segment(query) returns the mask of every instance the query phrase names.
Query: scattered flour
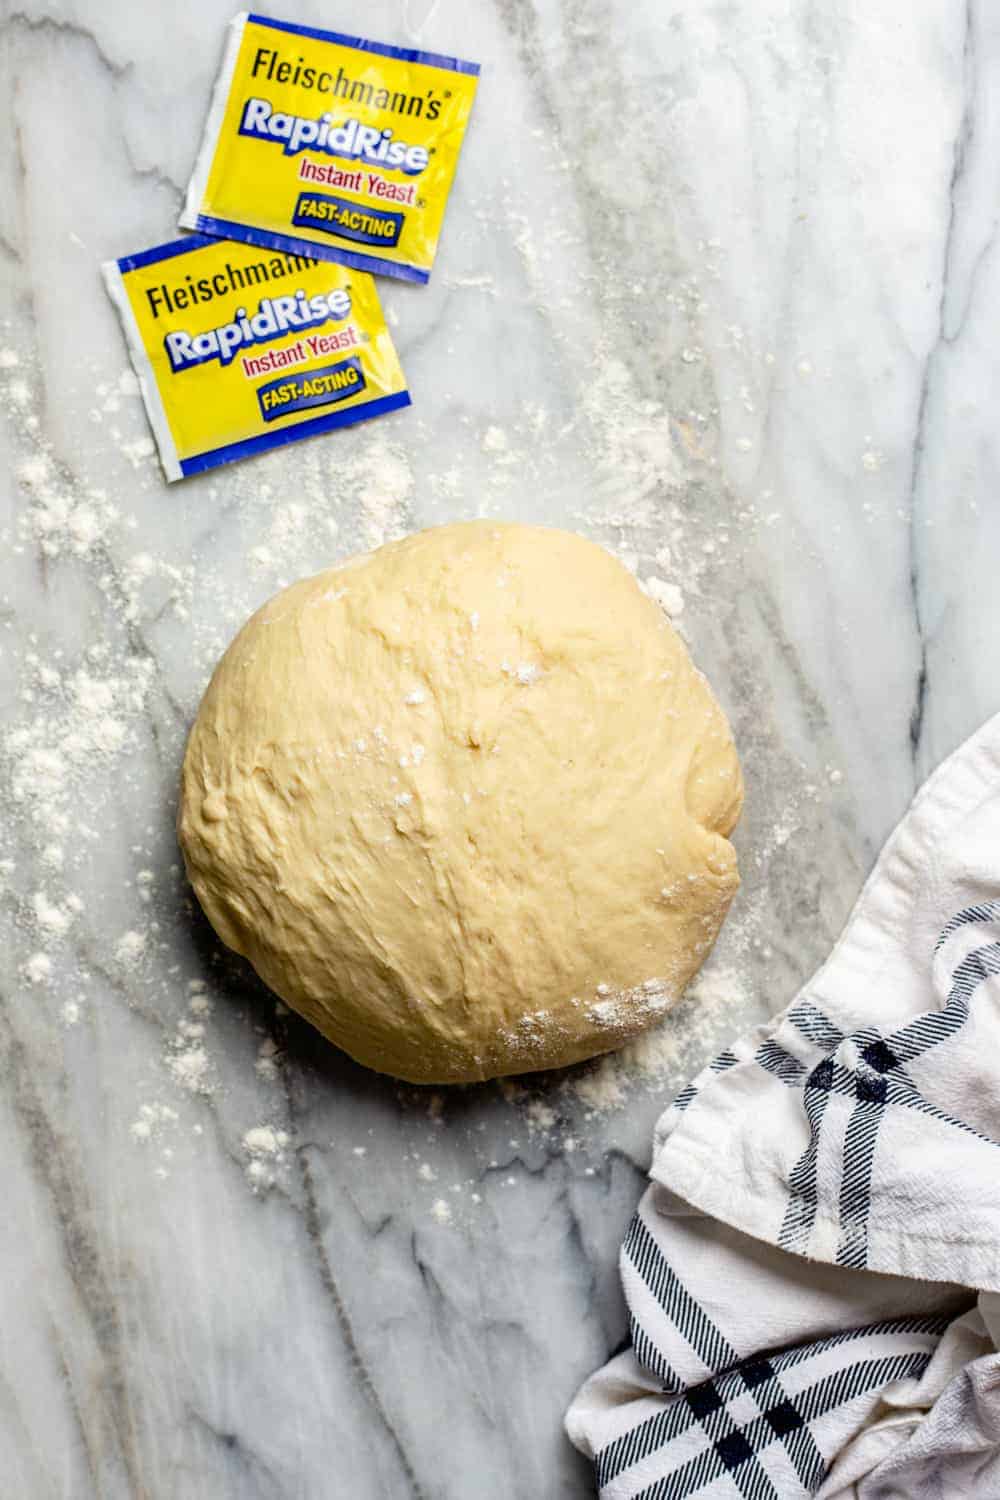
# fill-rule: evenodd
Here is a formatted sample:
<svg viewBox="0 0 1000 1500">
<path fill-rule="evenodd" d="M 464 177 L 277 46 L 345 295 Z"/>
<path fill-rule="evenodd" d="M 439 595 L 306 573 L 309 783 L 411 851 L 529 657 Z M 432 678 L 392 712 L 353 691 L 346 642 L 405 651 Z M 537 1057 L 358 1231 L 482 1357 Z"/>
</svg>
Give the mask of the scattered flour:
<svg viewBox="0 0 1000 1500">
<path fill-rule="evenodd" d="M 580 448 L 594 477 L 594 504 L 574 519 L 621 553 L 659 606 L 675 621 L 700 592 L 702 580 L 724 566 L 730 520 L 714 525 L 686 496 L 686 448 L 704 458 L 700 436 L 707 414 L 693 410 L 676 423 L 660 401 L 648 399 L 632 371 L 597 326 L 590 358 L 580 362 L 581 415 L 562 428 L 539 407 L 480 431 L 470 417 L 468 434 L 479 475 L 484 456 L 495 488 L 520 486 L 538 448 L 557 458 L 567 447 Z M 153 658 L 121 650 L 119 644 L 84 648 L 78 661 L 27 660 L 25 718 L 0 737 L 0 772 L 19 811 L 35 829 L 46 873 L 33 908 L 33 943 L 60 939 L 75 918 L 67 893 L 57 889 L 67 850 L 74 849 L 79 792 L 95 770 L 106 787 L 138 743 L 137 728 L 159 689 Z M 262 597 L 265 584 L 290 581 L 313 562 L 315 540 L 341 538 L 337 512 L 358 505 L 358 525 L 342 543 L 372 548 L 407 531 L 415 480 L 406 448 L 391 442 L 389 424 L 340 447 L 319 442 L 302 455 L 303 479 L 290 500 L 284 497 L 280 456 L 226 476 L 227 489 L 206 491 L 207 509 L 232 498 L 244 529 L 252 583 L 214 575 L 198 585 L 213 590 L 213 621 L 192 628 L 192 649 L 205 676 L 231 632 Z M 26 500 L 6 542 L 46 564 L 85 559 L 104 595 L 114 625 L 153 624 L 161 606 L 184 620 L 194 600 L 194 566 L 128 547 L 133 521 L 102 490 L 79 482 L 37 443 L 15 471 Z M 570 1075 L 562 1087 L 595 1115 L 622 1106 L 637 1084 L 679 1081 L 728 1038 L 744 994 L 736 971 L 719 968 L 702 974 L 663 1023 L 617 1053 Z M 212 1006 L 198 980 L 185 1019 L 166 1048 L 165 1064 L 177 1085 L 196 1094 L 210 1092 L 214 1078 L 203 1023 Z M 96 388 L 98 441 L 110 439 L 140 487 L 153 464 L 149 434 L 121 436 L 107 419 L 139 393 L 130 371 Z M 41 404 L 15 350 L 0 351 L 13 420 L 29 435 Z M 268 1184 L 283 1148 L 274 1127 L 261 1124 L 244 1136 L 248 1178 L 257 1189 Z M 508 227 L 531 288 L 542 294 L 549 248 L 534 241 L 528 219 L 508 209 Z M 535 1136 L 555 1130 L 559 1116 L 549 1103 L 510 1083 L 505 1093 Z M 121 935 L 114 956 L 124 968 L 141 964 L 154 944 L 138 927 Z M 460 451 L 430 489 L 453 500 L 469 490 Z M 254 1065 L 258 1079 L 273 1083 L 282 1061 L 276 1042 L 261 1040 Z M 31 985 L 51 983 L 52 959 L 41 950 L 30 955 L 21 970 Z M 739 501 L 730 519 L 743 530 L 781 518 L 773 508 L 762 518 L 750 501 Z M 706 356 L 693 329 L 681 360 L 696 369 Z M 676 292 L 677 307 L 699 308 L 702 291 L 685 285 Z M 444 1097 L 433 1093 L 426 1110 L 432 1125 L 444 1124 Z M 862 465 L 873 473 L 884 461 L 866 436 Z M 431 1208 L 436 1220 L 450 1223 L 452 1210 L 442 1197 Z M 517 680 L 528 687 L 538 670 L 527 662 L 516 668 Z M 137 901 L 153 900 L 153 882 L 137 878 Z M 487 287 L 490 278 L 471 278 L 455 285 Z M 437 1176 L 425 1161 L 418 1174 L 430 1182 Z M 603 996 L 594 1003 L 596 1016 L 613 1003 Z"/>
<path fill-rule="evenodd" d="M 283 1057 L 277 1043 L 272 1038 L 266 1037 L 259 1043 L 255 1065 L 255 1071 L 258 1077 L 267 1082 L 273 1082 L 277 1080 Z"/>
<path fill-rule="evenodd" d="M 247 1130 L 243 1137 L 243 1147 L 250 1156 L 279 1157 L 289 1140 L 287 1133 L 267 1125 L 260 1125 Z"/>
<path fill-rule="evenodd" d="M 43 889 L 35 892 L 32 898 L 33 915 L 39 929 L 56 937 L 65 934 L 71 925 L 77 913 L 69 905 L 57 906 L 52 903 Z"/>
<path fill-rule="evenodd" d="M 190 1093 L 207 1095 L 212 1092 L 214 1081 L 214 1070 L 204 1043 L 205 1025 L 203 1020 L 182 1018 L 178 1023 L 173 1037 L 168 1043 L 165 1058 L 166 1067 L 176 1083 Z M 198 1017 L 207 1013 L 202 1004 L 203 997 L 197 993 L 188 1007 Z"/>
<path fill-rule="evenodd" d="M 52 970 L 52 960 L 46 953 L 39 951 L 32 954 L 24 963 L 22 971 L 29 984 L 36 985 L 48 984 L 51 978 Z"/>
<path fill-rule="evenodd" d="M 353 479 L 362 513 L 362 539 L 367 547 L 374 548 L 405 533 L 408 519 L 407 503 L 413 486 L 412 470 L 405 449 L 390 444 L 380 432 L 369 437 L 362 451 L 345 466 L 349 477 Z"/>
<path fill-rule="evenodd" d="M 273 493 L 273 487 L 265 483 L 262 487 L 265 498 L 272 497 L 273 505 L 270 521 L 264 540 L 249 549 L 249 561 L 256 572 L 283 570 L 291 554 L 295 553 L 307 539 L 314 540 L 317 534 L 328 537 L 332 542 L 338 534 L 339 524 L 335 516 L 328 512 L 317 514 L 317 507 L 301 499 L 282 503 Z"/>
<path fill-rule="evenodd" d="M 627 365 L 617 354 L 599 349 L 595 357 L 596 377 L 588 380 L 584 390 L 584 407 L 592 443 L 599 461 L 597 481 L 605 490 L 628 500 L 629 505 L 638 505 L 652 495 L 675 489 L 682 483 L 686 474 L 675 450 L 669 413 L 660 402 L 643 398 Z"/>
<path fill-rule="evenodd" d="M 614 1065 L 618 1055 L 609 1055 L 574 1079 L 569 1086 L 577 1099 L 592 1113 L 605 1113 L 622 1106 L 626 1100 L 628 1079 L 624 1070 Z"/>
<path fill-rule="evenodd" d="M 436 1199 L 431 1207 L 431 1214 L 437 1223 L 444 1225 L 449 1225 L 452 1221 L 453 1216 L 450 1204 L 443 1198 Z"/>
<path fill-rule="evenodd" d="M 613 998 L 596 1002 L 588 1009 L 587 1016 L 599 1025 L 611 1028 L 620 1024 L 621 1017 L 619 1004 Z"/>
<path fill-rule="evenodd" d="M 189 1012 L 194 1016 L 203 1017 L 209 1015 L 213 1009 L 213 1003 L 210 997 L 204 993 L 204 981 L 190 981 L 189 988 L 196 984 L 202 987 L 193 992 L 188 1005 Z"/>
<path fill-rule="evenodd" d="M 157 665 L 140 640 L 128 641 L 129 625 L 141 615 L 149 588 L 156 587 L 155 610 L 183 612 L 194 588 L 194 563 L 176 567 L 140 551 L 129 557 L 128 537 L 136 522 L 99 489 L 54 457 L 40 434 L 44 392 L 32 362 L 7 349 L 0 352 L 0 397 L 9 414 L 14 449 L 13 478 L 20 492 L 9 528 L 0 534 L 0 543 L 15 566 L 43 573 L 57 609 L 44 639 L 30 633 L 16 658 L 14 710 L 0 731 L 0 789 L 5 817 L 0 820 L 0 844 L 17 834 L 20 854 L 35 865 L 26 879 L 29 893 L 18 902 L 17 923 L 40 947 L 25 960 L 22 971 L 29 984 L 50 983 L 53 975 L 51 951 L 66 938 L 83 909 L 81 897 L 68 884 L 114 804 L 120 766 L 140 745 L 140 730 L 157 686 Z M 63 627 L 67 585 L 80 590 L 80 563 L 86 564 L 86 586 L 103 601 L 104 616 L 96 629 L 86 626 L 82 641 Z M 140 395 L 131 371 L 116 379 L 102 382 L 98 395 L 107 412 Z M 125 936 L 112 948 L 115 963 L 128 968 L 142 960 L 148 938 Z M 121 445 L 113 428 L 106 427 L 97 441 Z M 65 1024 L 74 1024 L 72 1006 L 68 1000 L 61 1013 Z M 90 620 L 89 604 L 80 619 Z"/>
<path fill-rule="evenodd" d="M 244 1132 L 242 1140 L 243 1148 L 249 1159 L 244 1170 L 248 1183 L 256 1193 L 273 1185 L 276 1180 L 276 1169 L 284 1165 L 290 1137 L 287 1132 L 263 1123 Z"/>
<path fill-rule="evenodd" d="M 118 940 L 115 946 L 115 957 L 119 964 L 127 968 L 134 968 L 139 964 L 145 955 L 148 941 L 146 934 L 135 929 L 124 932 Z"/>
<path fill-rule="evenodd" d="M 128 1128 L 132 1137 L 136 1142 L 145 1143 L 162 1134 L 164 1127 L 174 1125 L 179 1121 L 179 1114 L 169 1106 L 158 1102 L 142 1104 L 139 1108 L 137 1117 Z"/>
<path fill-rule="evenodd" d="M 541 1133 L 551 1131 L 557 1122 L 558 1116 L 555 1110 L 542 1099 L 532 1099 L 524 1109 L 524 1113 L 530 1132 Z"/>
<path fill-rule="evenodd" d="M 748 1004 L 745 983 L 736 968 L 709 964 L 690 984 L 683 998 L 661 1023 L 619 1049 L 573 1072 L 562 1086 L 592 1114 L 602 1114 L 624 1106 L 634 1085 L 662 1087 L 666 1082 L 678 1086 L 729 1040 Z"/>
<path fill-rule="evenodd" d="M 86 664 L 64 674 L 56 672 L 57 686 L 42 681 L 42 664 L 29 653 L 24 663 L 48 693 L 46 703 L 0 736 L 0 762 L 6 775 L 9 797 L 15 811 L 24 815 L 38 836 L 39 848 L 49 851 L 47 860 L 57 867 L 63 859 L 61 838 L 73 828 L 80 786 L 96 772 L 107 771 L 134 743 L 134 723 L 146 707 L 153 676 L 153 664 L 148 658 L 128 658 L 113 671 L 108 647 L 95 645 L 86 651 Z"/>
<path fill-rule="evenodd" d="M 655 574 L 646 578 L 642 584 L 644 590 L 661 608 L 671 618 L 677 618 L 684 610 L 684 596 L 678 585 L 668 582 Z"/>
</svg>

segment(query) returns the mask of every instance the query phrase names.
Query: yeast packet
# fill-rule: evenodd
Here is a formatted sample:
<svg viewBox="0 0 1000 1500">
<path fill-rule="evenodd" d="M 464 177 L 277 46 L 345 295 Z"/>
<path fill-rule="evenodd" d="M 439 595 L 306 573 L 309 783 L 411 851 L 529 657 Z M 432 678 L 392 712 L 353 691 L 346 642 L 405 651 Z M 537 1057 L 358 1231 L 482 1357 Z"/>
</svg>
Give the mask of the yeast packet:
<svg viewBox="0 0 1000 1500">
<path fill-rule="evenodd" d="M 234 19 L 180 223 L 187 228 L 289 253 L 311 254 L 369 272 L 426 283 L 435 258 L 445 209 L 478 82 L 479 65 L 457 59 L 242 13 Z"/>
<path fill-rule="evenodd" d="M 167 479 L 173 481 L 249 455 L 408 405 L 411 401 L 371 275 L 310 256 L 260 249 L 203 235 L 191 235 L 103 265 L 107 288 L 121 318 L 129 351 Z"/>
</svg>

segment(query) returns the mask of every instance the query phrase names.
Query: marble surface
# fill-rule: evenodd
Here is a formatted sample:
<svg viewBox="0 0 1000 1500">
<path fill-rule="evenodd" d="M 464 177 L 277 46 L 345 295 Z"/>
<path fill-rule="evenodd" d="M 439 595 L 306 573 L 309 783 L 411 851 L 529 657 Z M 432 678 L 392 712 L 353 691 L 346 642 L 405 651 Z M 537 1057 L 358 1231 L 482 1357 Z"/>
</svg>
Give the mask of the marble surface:
<svg viewBox="0 0 1000 1500">
<path fill-rule="evenodd" d="M 6 1204 L 0 1219 L 0 1489 L 19 1500 L 328 1500 L 332 1497 L 561 1500 L 593 1493 L 589 1469 L 561 1436 L 561 1414 L 576 1385 L 624 1335 L 615 1250 L 642 1187 L 654 1117 L 686 1076 L 735 1031 L 784 1004 L 833 939 L 882 840 L 927 771 L 998 706 L 997 312 L 1000 22 L 987 0 L 904 1 L 508 0 L 296 5 L 288 16 L 480 59 L 485 71 L 430 288 L 383 285 L 415 403 L 411 411 L 167 489 L 161 479 L 98 262 L 172 236 L 231 8 L 220 0 L 20 0 L 1 8 L 0 435 L 2 471 L 0 618 L 2 960 L 0 1130 Z M 283 582 L 411 526 L 482 514 L 574 525 L 614 547 L 661 589 L 731 714 L 748 775 L 748 806 L 738 839 L 746 884 L 700 991 L 644 1055 L 512 1089 L 406 1090 L 353 1066 L 280 1009 L 243 966 L 221 954 L 183 885 L 172 828 L 182 741 L 215 656 L 247 612 Z"/>
</svg>

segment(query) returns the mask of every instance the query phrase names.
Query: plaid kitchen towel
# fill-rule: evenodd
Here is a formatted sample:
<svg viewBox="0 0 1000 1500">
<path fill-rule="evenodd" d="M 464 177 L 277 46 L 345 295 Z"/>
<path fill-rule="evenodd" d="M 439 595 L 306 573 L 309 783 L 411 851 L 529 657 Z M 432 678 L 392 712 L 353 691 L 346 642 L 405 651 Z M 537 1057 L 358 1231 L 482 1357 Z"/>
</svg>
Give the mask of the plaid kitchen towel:
<svg viewBox="0 0 1000 1500">
<path fill-rule="evenodd" d="M 651 1181 L 622 1246 L 621 1273 L 632 1328 L 629 1347 L 584 1384 L 566 1417 L 569 1436 L 595 1463 L 601 1500 L 799 1500 L 1000 1500 L 1000 794 L 1000 715 L 934 773 L 887 844 L 831 957 L 783 1014 L 722 1053 L 676 1098 L 656 1126 Z"/>
</svg>

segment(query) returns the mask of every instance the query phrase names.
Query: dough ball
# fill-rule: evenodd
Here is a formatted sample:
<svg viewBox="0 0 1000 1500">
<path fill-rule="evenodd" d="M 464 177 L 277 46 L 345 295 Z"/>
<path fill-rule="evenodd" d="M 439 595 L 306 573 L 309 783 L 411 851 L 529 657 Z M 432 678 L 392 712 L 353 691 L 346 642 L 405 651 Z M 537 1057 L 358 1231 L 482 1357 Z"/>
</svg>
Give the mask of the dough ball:
<svg viewBox="0 0 1000 1500">
<path fill-rule="evenodd" d="M 728 837 L 743 801 L 740 770 L 726 719 L 675 631 L 623 566 L 600 547 L 574 534 L 531 526 L 473 521 L 421 532 L 284 590 L 249 620 L 220 661 L 200 708 L 185 755 L 179 834 L 191 883 L 221 940 L 246 957 L 272 989 L 357 1061 L 411 1082 L 459 1082 L 561 1066 L 612 1049 L 657 1021 L 677 999 L 710 950 L 739 881 Z"/>
</svg>

